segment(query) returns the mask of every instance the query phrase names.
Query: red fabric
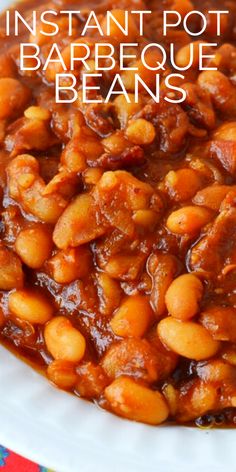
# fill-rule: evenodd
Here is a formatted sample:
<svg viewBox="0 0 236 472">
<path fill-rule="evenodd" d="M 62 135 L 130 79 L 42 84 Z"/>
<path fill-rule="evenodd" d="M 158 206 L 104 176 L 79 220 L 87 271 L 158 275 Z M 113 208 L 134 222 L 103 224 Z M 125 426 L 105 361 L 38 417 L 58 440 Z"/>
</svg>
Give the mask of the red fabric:
<svg viewBox="0 0 236 472">
<path fill-rule="evenodd" d="M 46 468 L 36 464 L 18 455 L 11 451 L 10 451 L 2 446 L 0 446 L 0 472 L 51 472 Z"/>
<path fill-rule="evenodd" d="M 5 460 L 5 464 L 6 465 L 2 466 L 3 472 L 38 472 L 39 470 L 38 466 L 31 462 L 12 452 L 10 452 L 8 457 Z"/>
</svg>

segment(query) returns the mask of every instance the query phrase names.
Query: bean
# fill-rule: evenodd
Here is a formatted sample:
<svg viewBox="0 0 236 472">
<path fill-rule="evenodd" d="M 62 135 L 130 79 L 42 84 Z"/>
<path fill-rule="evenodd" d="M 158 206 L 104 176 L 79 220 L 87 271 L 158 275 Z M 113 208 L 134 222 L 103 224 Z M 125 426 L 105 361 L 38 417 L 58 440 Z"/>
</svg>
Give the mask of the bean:
<svg viewBox="0 0 236 472">
<path fill-rule="evenodd" d="M 39 165 L 37 160 L 33 156 L 27 155 L 21 155 L 14 159 L 10 162 L 7 168 L 8 181 L 9 191 L 11 198 L 16 199 L 20 197 L 20 191 L 18 183 L 19 178 L 23 177 L 24 184 L 28 183 L 28 184 L 32 183 L 32 182 L 39 171 Z"/>
<path fill-rule="evenodd" d="M 177 411 L 178 397 L 178 393 L 176 389 L 174 388 L 172 384 L 165 384 L 163 388 L 162 389 L 163 394 L 166 400 L 169 407 L 171 416 L 175 416 Z"/>
<path fill-rule="evenodd" d="M 54 359 L 58 359 L 67 361 L 75 363 L 79 362 L 84 356 L 86 346 L 86 342 L 84 337 L 71 323 L 66 317 L 61 316 L 57 316 L 52 319 L 46 326 L 44 331 L 44 335 L 46 346 L 48 350 Z"/>
<path fill-rule="evenodd" d="M 29 119 L 31 120 L 25 118 L 17 122 L 17 127 L 10 129 L 10 133 L 6 137 L 5 145 L 8 151 L 11 152 L 11 157 L 19 156 L 19 155 L 31 150 L 38 151 L 45 151 L 52 146 L 56 142 L 55 137 L 50 130 L 49 123 L 45 121 L 37 119 Z"/>
<path fill-rule="evenodd" d="M 166 402 L 162 394 L 156 391 L 153 391 L 144 386 L 137 383 L 133 380 L 127 377 L 121 377 L 115 380 L 112 384 L 105 389 L 105 396 L 110 405 L 112 410 L 118 415 L 128 419 L 154 425 L 160 424 L 166 420 L 169 414 L 169 410 Z"/>
<path fill-rule="evenodd" d="M 102 143 L 106 152 L 117 155 L 117 154 L 121 154 L 124 150 L 125 151 L 129 143 L 124 135 L 123 131 L 118 130 L 102 140 Z"/>
<path fill-rule="evenodd" d="M 120 170 L 114 172 L 110 171 L 104 173 L 98 184 L 97 189 L 96 198 L 108 206 L 109 205 L 108 209 L 102 209 L 107 211 L 109 217 L 115 217 L 113 209 L 113 205 L 110 209 L 111 204 L 110 201 L 114 197 L 114 193 L 119 196 L 122 195 L 123 203 L 131 211 L 136 211 L 150 208 L 150 201 L 155 191 L 151 185 L 141 181 L 127 171 L 118 171 Z M 122 213 L 125 213 L 123 208 L 121 204 L 121 209 Z"/>
<path fill-rule="evenodd" d="M 99 299 L 99 312 L 104 315 L 107 316 L 111 315 L 115 309 L 119 307 L 122 291 L 120 287 L 119 282 L 113 279 L 106 273 L 99 272 L 97 275 L 98 291 Z"/>
<path fill-rule="evenodd" d="M 55 224 L 58 219 L 66 206 L 66 201 L 62 196 L 58 194 L 54 194 L 46 196 L 42 195 L 44 188 L 45 188 L 43 183 L 42 185 L 40 179 L 35 180 L 34 184 L 28 189 L 21 191 L 22 199 L 22 204 L 28 212 L 34 215 L 43 222 L 50 224 Z M 20 184 L 22 184 L 22 179 Z"/>
<path fill-rule="evenodd" d="M 124 337 L 142 337 L 145 333 L 152 319 L 152 311 L 148 300 L 145 296 L 139 295 L 133 295 L 126 298 L 118 309 L 115 313 L 110 323 L 111 327 L 113 331 L 117 336 Z"/>
<path fill-rule="evenodd" d="M 206 383 L 197 378 L 196 380 L 190 383 L 184 383 L 178 396 L 176 417 L 179 422 L 185 422 L 193 420 L 217 408 L 218 402 L 217 388 L 210 383 Z"/>
<path fill-rule="evenodd" d="M 81 153 L 85 156 L 86 160 L 87 160 L 93 163 L 93 165 L 97 163 L 97 159 L 101 156 L 103 152 L 103 148 L 102 143 L 98 138 L 96 134 L 89 128 L 86 128 L 85 126 L 80 129 L 80 133 L 76 135 L 76 139 L 79 149 L 80 153 Z"/>
<path fill-rule="evenodd" d="M 140 210 L 136 211 L 133 215 L 133 220 L 135 223 L 135 224 L 140 226 L 144 228 L 150 229 L 153 226 L 155 226 L 158 220 L 158 215 L 155 211 L 146 209 L 144 210 Z"/>
<path fill-rule="evenodd" d="M 64 165 L 70 172 L 74 172 L 79 173 L 86 170 L 86 160 L 84 155 L 70 144 L 72 143 L 70 141 L 65 148 L 61 156 L 61 161 Z"/>
<path fill-rule="evenodd" d="M 163 319 L 158 325 L 158 334 L 164 345 L 178 354 L 189 359 L 200 360 L 208 359 L 216 354 L 220 347 L 220 343 L 214 340 L 207 330 L 199 324 L 189 321 L 182 322 L 171 317 Z"/>
<path fill-rule="evenodd" d="M 99 226 L 97 223 L 96 213 L 97 209 L 94 201 L 91 195 L 87 194 L 82 194 L 75 198 L 75 200 L 70 203 L 58 220 L 54 230 L 53 237 L 54 242 L 59 249 L 66 249 L 70 246 L 75 247 L 88 242 L 105 233 L 105 231 L 101 223 Z"/>
<path fill-rule="evenodd" d="M 81 279 L 87 275 L 90 269 L 91 263 L 91 254 L 89 250 L 86 246 L 84 246 L 77 248 L 73 248 L 59 251 L 55 256 L 48 261 L 48 266 L 50 273 L 52 277 L 57 283 L 62 284 L 68 284 L 72 282 L 77 279 Z"/>
<path fill-rule="evenodd" d="M 86 167 L 86 159 L 85 155 L 81 152 L 80 145 L 77 140 L 73 139 L 71 139 L 65 147 L 61 155 L 61 162 L 66 169 L 70 172 L 76 172 L 74 173 L 85 171 Z"/>
<path fill-rule="evenodd" d="M 233 190 L 236 190 L 236 186 L 222 185 L 212 185 L 207 187 L 206 187 L 198 192 L 196 194 L 193 199 L 193 203 L 200 206 L 204 206 L 210 209 L 215 211 L 219 211 L 221 204 L 228 193 Z"/>
<path fill-rule="evenodd" d="M 117 254 L 110 258 L 108 262 L 104 268 L 105 272 L 111 277 L 123 281 L 132 281 L 136 280 L 139 275 L 140 274 L 144 264 L 145 258 L 143 254 Z"/>
<path fill-rule="evenodd" d="M 88 168 L 84 171 L 83 176 L 84 180 L 87 185 L 96 185 L 102 176 L 103 174 L 103 170 L 100 168 Z"/>
<path fill-rule="evenodd" d="M 21 204 L 24 210 L 32 214 L 44 222 L 48 223 L 55 224 L 59 217 L 62 213 L 67 204 L 67 202 L 60 193 L 56 192 L 50 195 L 42 195 L 46 187 L 45 183 L 39 174 L 39 164 L 36 158 L 27 154 L 25 155 L 19 155 L 11 161 L 7 168 L 9 190 L 10 196 Z"/>
<path fill-rule="evenodd" d="M 192 274 L 184 274 L 175 279 L 169 287 L 166 293 L 165 299 L 168 312 L 175 318 L 179 319 L 183 321 L 188 320 L 195 316 L 199 309 L 199 303 L 202 297 L 203 293 L 203 286 L 201 281 L 197 277 Z"/>
<path fill-rule="evenodd" d="M 201 186 L 201 180 L 199 174 L 195 171 L 191 169 L 185 168 L 187 169 L 180 169 L 176 171 L 170 171 L 166 176 L 164 182 L 166 188 L 169 195 L 172 200 L 179 202 L 185 201 L 191 199 L 199 189 Z"/>
<path fill-rule="evenodd" d="M 218 383 L 222 383 L 228 381 L 234 381 L 236 378 L 236 369 L 232 366 L 221 360 L 217 359 L 218 360 L 213 360 L 203 364 L 197 365 L 197 373 L 200 378 L 205 382 Z"/>
<path fill-rule="evenodd" d="M 121 129 L 125 128 L 130 118 L 139 111 L 140 111 L 142 104 L 141 100 L 142 102 L 141 96 L 139 102 L 140 103 L 135 103 L 135 95 L 130 93 L 128 95 L 130 102 L 129 104 L 123 94 L 116 97 L 113 103 L 118 119 L 119 120 Z"/>
<path fill-rule="evenodd" d="M 204 71 L 199 75 L 198 82 L 201 88 L 208 91 L 216 108 L 227 116 L 231 116 L 235 114 L 236 97 L 236 93 L 235 89 L 229 79 L 224 74 L 219 71 Z"/>
<path fill-rule="evenodd" d="M 217 128 L 213 135 L 213 139 L 227 141 L 236 141 L 236 123 L 234 120 L 233 122 L 225 123 Z"/>
<path fill-rule="evenodd" d="M 53 305 L 49 301 L 47 297 L 35 290 L 17 290 L 9 294 L 9 308 L 12 314 L 18 318 L 28 322 L 32 324 L 44 324 L 52 318 L 54 310 Z"/>
<path fill-rule="evenodd" d="M 126 135 L 129 140 L 133 143 L 139 145 L 146 145 L 150 144 L 154 141 L 156 134 L 155 128 L 154 127 L 152 123 L 142 118 L 129 122 L 128 126 L 126 129 Z"/>
<path fill-rule="evenodd" d="M 76 383 L 77 379 L 77 376 L 74 364 L 70 362 L 63 360 L 55 360 L 49 364 L 47 371 L 47 374 L 50 381 L 52 382 L 60 388 L 65 389 L 70 389 L 74 387 Z"/>
<path fill-rule="evenodd" d="M 199 66 L 199 54 L 200 50 L 199 48 L 200 44 L 205 44 L 200 41 L 196 41 L 188 44 L 179 49 L 179 50 L 176 55 L 175 61 L 177 66 L 182 67 L 192 66 L 190 67 L 196 70 Z M 207 53 L 207 49 L 210 50 L 210 48 L 205 48 L 203 49 L 204 53 Z"/>
<path fill-rule="evenodd" d="M 24 280 L 24 276 L 22 268 L 22 264 L 20 258 L 12 251 L 4 246 L 0 247 L 0 290 L 11 290 L 15 288 L 22 288 Z"/>
<path fill-rule="evenodd" d="M 205 382 L 196 382 L 196 383 L 192 392 L 191 399 L 191 403 L 195 418 L 203 415 L 212 410 L 216 407 L 217 403 L 217 391 L 214 386 L 209 383 L 205 384 Z"/>
<path fill-rule="evenodd" d="M 37 269 L 41 267 L 51 254 L 53 244 L 52 243 L 52 237 L 49 231 L 44 225 L 38 224 L 31 228 L 22 229 L 16 238 L 15 247 L 16 252 L 24 263 L 29 267 L 33 269 Z"/>
<path fill-rule="evenodd" d="M 51 116 L 51 115 L 50 111 L 44 108 L 42 108 L 38 106 L 32 106 L 28 108 L 27 108 L 24 113 L 25 117 L 32 120 L 39 120 L 46 121 L 50 120 Z"/>
<path fill-rule="evenodd" d="M 22 111 L 29 100 L 31 95 L 29 89 L 17 80 L 13 78 L 7 77 L 9 78 L 0 78 L 0 119 L 10 118 L 15 116 L 21 111 Z"/>
<path fill-rule="evenodd" d="M 172 232 L 180 235 L 189 234 L 194 234 L 200 231 L 202 227 L 209 223 L 212 218 L 212 212 L 207 209 L 194 206 L 187 206 L 175 211 L 170 214 L 167 220 L 166 224 L 168 229 Z"/>
</svg>

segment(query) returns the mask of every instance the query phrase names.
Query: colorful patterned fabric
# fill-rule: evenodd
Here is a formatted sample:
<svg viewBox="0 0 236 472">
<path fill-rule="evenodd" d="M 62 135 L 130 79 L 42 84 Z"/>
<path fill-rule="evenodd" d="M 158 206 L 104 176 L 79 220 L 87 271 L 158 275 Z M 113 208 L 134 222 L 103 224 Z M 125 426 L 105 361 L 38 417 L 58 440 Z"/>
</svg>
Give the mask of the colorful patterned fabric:
<svg viewBox="0 0 236 472">
<path fill-rule="evenodd" d="M 34 463 L 16 454 L 2 446 L 0 446 L 0 472 L 54 472 L 42 466 L 37 465 Z"/>
</svg>

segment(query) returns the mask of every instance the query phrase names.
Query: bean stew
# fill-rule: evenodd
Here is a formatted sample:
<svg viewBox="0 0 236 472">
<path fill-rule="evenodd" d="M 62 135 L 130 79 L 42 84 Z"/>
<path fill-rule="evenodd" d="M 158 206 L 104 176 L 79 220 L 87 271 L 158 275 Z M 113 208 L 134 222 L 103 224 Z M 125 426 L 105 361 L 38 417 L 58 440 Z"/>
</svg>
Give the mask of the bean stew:
<svg viewBox="0 0 236 472">
<path fill-rule="evenodd" d="M 68 18 L 62 13 L 55 19 L 61 29 L 56 37 L 46 39 L 40 32 L 42 25 L 38 21 L 38 33 L 34 41 L 22 25 L 18 39 L 4 34 L 4 15 L 0 16 L 0 195 L 1 199 L 0 244 L 0 341 L 47 375 L 52 383 L 123 417 L 153 425 L 168 421 L 172 424 L 195 424 L 200 427 L 234 426 L 236 421 L 236 0 L 109 0 L 89 2 L 73 0 L 24 0 L 17 8 L 28 19 L 33 9 L 58 11 L 81 8 L 79 14 L 73 16 L 72 36 L 68 37 Z M 52 43 L 56 41 L 65 61 L 70 61 L 70 43 L 81 40 L 81 31 L 91 9 L 97 12 L 101 26 L 105 28 L 107 9 L 121 22 L 125 10 L 153 10 L 145 25 L 145 35 L 139 42 L 135 63 L 150 88 L 154 87 L 155 73 L 143 70 L 139 59 L 144 46 L 159 40 L 167 51 L 172 40 L 176 47 L 175 63 L 183 67 L 188 61 L 192 41 L 196 52 L 199 44 L 180 26 L 161 37 L 163 10 L 176 10 L 182 15 L 197 9 L 204 12 L 217 8 L 231 12 L 224 19 L 218 47 L 209 61 L 218 68 L 199 72 L 197 57 L 181 82 L 187 96 L 183 103 L 175 104 L 164 101 L 165 85 L 161 76 L 161 98 L 158 104 L 142 89 L 138 103 L 134 99 L 134 79 L 132 71 L 122 71 L 122 77 L 130 98 L 128 104 L 121 93 L 107 103 L 83 103 L 81 96 L 81 77 L 87 71 L 80 63 L 75 71 L 79 98 L 72 104 L 56 103 L 54 89 L 58 63 L 53 63 L 45 70 L 21 70 L 19 62 L 19 42 L 31 41 L 39 44 L 42 64 Z M 127 38 L 114 23 L 109 40 L 114 45 L 116 66 L 119 71 L 119 43 L 136 41 L 137 27 L 134 19 Z M 216 19 L 209 15 L 206 30 L 199 39 L 212 43 L 216 42 Z M 114 71 L 107 70 L 97 80 L 102 98 L 112 81 Z M 82 39 L 90 44 L 103 40 L 92 30 Z M 149 60 L 157 61 L 156 52 L 150 52 Z"/>
</svg>

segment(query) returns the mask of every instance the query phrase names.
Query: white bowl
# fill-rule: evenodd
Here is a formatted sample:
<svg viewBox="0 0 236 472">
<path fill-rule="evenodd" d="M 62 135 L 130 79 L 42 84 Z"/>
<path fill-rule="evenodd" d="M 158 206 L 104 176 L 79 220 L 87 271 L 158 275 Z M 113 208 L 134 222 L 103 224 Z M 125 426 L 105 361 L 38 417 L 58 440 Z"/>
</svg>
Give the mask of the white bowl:
<svg viewBox="0 0 236 472">
<path fill-rule="evenodd" d="M 220 472 L 235 469 L 235 430 L 213 430 L 207 431 L 184 427 L 172 426 L 151 427 L 121 419 L 98 408 L 94 405 L 58 390 L 52 386 L 42 377 L 6 350 L 0 346 L 0 443 L 35 461 L 60 472 L 100 472 L 179 472 L 199 472 L 203 470 L 209 472 Z"/>
<path fill-rule="evenodd" d="M 202 471 L 217 472 L 235 470 L 235 444 L 236 430 L 213 430 L 205 431 L 194 428 L 171 426 L 152 427 L 126 421 L 100 409 L 96 406 L 57 389 L 50 385 L 48 381 L 0 346 L 0 443 L 20 454 L 36 462 L 60 472 L 146 472 L 198 472 Z M 2 9 L 10 4 L 9 0 L 0 0 L 0 8 Z"/>
</svg>

